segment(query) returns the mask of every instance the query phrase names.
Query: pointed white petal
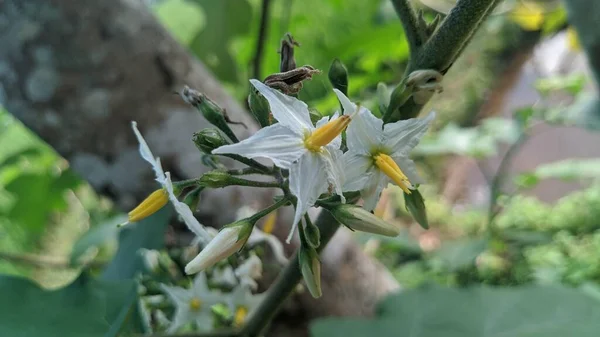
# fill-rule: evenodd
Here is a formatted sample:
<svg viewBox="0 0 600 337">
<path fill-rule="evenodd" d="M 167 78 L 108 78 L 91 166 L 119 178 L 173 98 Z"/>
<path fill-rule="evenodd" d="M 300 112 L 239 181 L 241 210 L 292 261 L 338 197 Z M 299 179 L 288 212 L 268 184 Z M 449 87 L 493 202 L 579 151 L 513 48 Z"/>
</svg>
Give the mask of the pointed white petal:
<svg viewBox="0 0 600 337">
<path fill-rule="evenodd" d="M 244 244 L 246 240 L 238 240 L 238 238 L 240 231 L 243 227 L 239 226 L 227 227 L 222 229 L 213 240 L 211 240 L 205 248 L 191 261 L 186 265 L 185 270 L 186 274 L 191 274 L 199 272 L 212 266 L 216 263 L 238 251 Z"/>
<path fill-rule="evenodd" d="M 200 272 L 195 276 L 193 284 L 194 295 L 199 296 L 204 292 L 209 291 L 206 275 L 204 272 Z"/>
<path fill-rule="evenodd" d="M 274 118 L 281 124 L 291 129 L 300 135 L 303 135 L 304 130 L 313 130 L 314 127 L 311 121 L 308 106 L 303 102 L 293 97 L 283 94 L 280 92 L 267 86 L 261 82 L 255 79 L 251 79 L 250 81 L 255 88 L 266 98 L 269 103 Z"/>
<path fill-rule="evenodd" d="M 322 153 L 318 154 L 323 162 L 326 172 L 327 179 L 328 183 L 334 187 L 335 193 L 341 197 L 342 204 L 346 202 L 345 198 L 343 195 L 343 189 L 342 189 L 344 181 L 346 180 L 344 171 L 342 167 L 342 151 L 332 146 L 328 145 L 329 146 L 324 147 Z"/>
<path fill-rule="evenodd" d="M 355 112 L 356 108 L 356 104 L 350 101 L 348 97 L 339 90 L 337 89 L 333 89 L 344 110 L 343 113 L 347 115 L 349 115 Z"/>
<path fill-rule="evenodd" d="M 248 240 L 248 245 L 253 246 L 261 242 L 265 242 L 270 246 L 275 258 L 279 263 L 284 264 L 288 262 L 284 252 L 282 243 L 273 235 L 264 232 L 258 228 L 255 227 L 252 232 Z"/>
<path fill-rule="evenodd" d="M 360 112 L 355 116 L 354 116 L 347 129 L 347 144 L 349 151 L 366 154 L 370 152 L 373 148 L 381 145 L 383 141 L 383 121 L 375 116 L 366 108 L 361 108 Z"/>
<path fill-rule="evenodd" d="M 330 118 L 326 116 L 321 118 L 316 124 L 316 128 L 318 128 L 328 123 L 328 122 L 336 119 L 339 118 L 339 112 L 336 111 Z M 329 143 L 330 146 L 338 150 L 341 146 L 342 139 L 341 134 L 340 134 Z"/>
<path fill-rule="evenodd" d="M 182 307 L 178 307 L 174 316 L 173 320 L 171 324 L 167 330 L 167 333 L 172 334 L 178 330 L 181 327 L 188 323 L 193 321 L 193 313 L 189 310 Z M 188 305 L 190 304 L 185 304 Z"/>
<path fill-rule="evenodd" d="M 412 160 L 404 156 L 396 155 L 391 157 L 398 165 L 402 171 L 407 177 L 412 185 L 421 184 L 425 182 L 421 177 L 418 172 L 417 168 L 415 164 Z"/>
<path fill-rule="evenodd" d="M 187 305 L 192 296 L 190 291 L 186 289 L 179 287 L 168 286 L 161 283 L 160 287 L 167 296 L 178 306 L 182 306 Z"/>
<path fill-rule="evenodd" d="M 316 153 L 306 152 L 290 169 L 289 180 L 290 190 L 297 198 L 297 204 L 291 231 L 286 240 L 287 243 L 291 242 L 291 239 L 299 222 L 308 209 L 313 206 L 319 195 L 327 191 L 327 184 L 326 173 L 322 161 Z"/>
<path fill-rule="evenodd" d="M 207 311 L 203 310 L 202 312 L 196 314 L 194 321 L 195 319 L 196 326 L 198 331 L 204 331 L 202 332 L 210 331 L 214 330 L 213 323 L 213 318 L 210 312 L 211 311 Z"/>
<path fill-rule="evenodd" d="M 141 134 L 137 127 L 137 122 L 132 121 L 131 125 L 135 135 L 139 143 L 139 151 L 142 158 L 148 162 L 152 167 L 155 172 L 156 177 L 156 181 L 162 185 L 164 182 L 165 176 L 159 159 L 154 157 L 147 143 Z"/>
<path fill-rule="evenodd" d="M 181 217 L 184 222 L 190 231 L 191 231 L 199 238 L 200 242 L 206 243 L 211 240 L 213 236 L 202 226 L 194 216 L 191 210 L 188 205 L 178 200 L 174 193 L 172 184 L 170 176 L 170 171 L 165 174 L 166 177 L 164 185 L 168 192 L 170 200 L 174 207 L 176 211 Z"/>
<path fill-rule="evenodd" d="M 370 184 L 365 187 L 366 188 L 361 191 L 361 195 L 363 199 L 363 208 L 368 211 L 372 211 L 376 206 L 379 200 L 382 190 L 387 186 L 389 182 L 389 178 L 379 170 L 373 170 L 373 175 L 370 181 Z"/>
<path fill-rule="evenodd" d="M 225 266 L 224 268 L 218 269 L 213 270 L 212 275 L 212 281 L 220 285 L 231 287 L 235 286 L 237 283 L 237 279 L 234 272 L 233 268 L 230 266 Z"/>
<path fill-rule="evenodd" d="M 276 124 L 262 129 L 257 132 L 252 136 L 236 144 L 222 146 L 212 151 L 213 154 L 237 154 L 249 158 L 263 157 L 271 159 L 276 166 L 288 170 L 292 163 L 298 159 L 301 155 L 307 151 L 303 143 L 303 138 L 293 132 L 288 128 L 280 124 Z"/>
<path fill-rule="evenodd" d="M 343 191 L 359 191 L 367 184 L 370 177 L 369 171 L 373 166 L 371 157 L 369 156 L 348 151 L 342 157 L 343 164 L 342 165 L 345 170 L 345 181 L 343 187 Z"/>
<path fill-rule="evenodd" d="M 401 155 L 408 156 L 409 152 L 419 143 L 420 139 L 426 132 L 430 123 L 435 117 L 435 112 L 431 112 L 426 118 L 414 118 L 393 123 L 389 123 L 384 126 L 385 147 L 394 152 L 393 155 Z"/>
</svg>

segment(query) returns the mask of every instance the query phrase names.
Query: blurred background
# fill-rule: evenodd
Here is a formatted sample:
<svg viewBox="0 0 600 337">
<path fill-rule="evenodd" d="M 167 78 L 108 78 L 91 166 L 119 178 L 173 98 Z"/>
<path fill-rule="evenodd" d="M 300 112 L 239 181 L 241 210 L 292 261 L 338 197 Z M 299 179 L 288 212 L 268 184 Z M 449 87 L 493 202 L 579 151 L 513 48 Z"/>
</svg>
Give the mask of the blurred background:
<svg viewBox="0 0 600 337">
<path fill-rule="evenodd" d="M 410 54 L 402 27 L 390 1 L 332 0 L 199 0 L 3 1 L 0 5 L 0 273 L 25 277 L 49 289 L 58 289 L 77 279 L 83 269 L 105 267 L 125 247 L 117 225 L 125 219 L 125 213 L 155 188 L 151 171 L 139 156 L 129 121 L 137 120 L 151 147 L 177 179 L 194 177 L 206 170 L 191 139 L 192 133 L 209 125 L 174 93 L 189 84 L 226 108 L 231 118 L 248 124 L 234 129 L 245 137 L 258 128 L 245 109 L 250 77 L 262 79 L 279 71 L 280 41 L 288 31 L 299 44 L 294 54 L 298 65 L 311 65 L 323 72 L 305 83 L 299 97 L 321 114 L 331 114 L 339 107 L 326 74 L 334 58 L 343 61 L 349 72 L 349 96 L 379 114 L 377 84 L 381 82 L 391 89 L 401 81 Z M 568 285 L 598 297 L 600 277 L 600 170 L 600 115 L 596 100 L 599 69 L 587 60 L 600 60 L 600 54 L 585 55 L 586 41 L 600 41 L 593 18 L 600 18 L 600 6 L 593 3 L 583 17 L 581 10 L 566 11 L 564 3 L 557 0 L 505 1 L 485 22 L 443 80 L 444 92 L 434 96 L 424 111 L 436 111 L 438 118 L 412 155 L 428 183 L 421 187 L 427 206 L 430 230 L 421 228 L 406 211 L 401 189 L 386 188 L 375 214 L 404 228 L 400 237 L 388 238 L 356 232 L 350 235 L 352 248 L 351 263 L 375 264 L 371 277 L 378 280 L 383 272 L 386 286 L 365 292 L 374 296 L 395 289 L 421 289 L 436 285 L 463 289 L 470 286 Z M 232 213 L 221 210 L 265 203 L 269 197 L 229 188 L 202 197 L 197 214 L 202 223 L 217 227 L 232 220 Z M 320 304 L 307 299 L 277 319 L 287 323 L 316 316 L 372 314 L 372 305 L 358 299 L 347 301 L 347 292 L 331 290 L 333 299 L 325 303 L 351 303 L 356 309 L 326 304 L 312 314 L 297 314 Z M 171 226 L 151 229 L 156 248 L 178 249 L 191 239 L 183 226 L 172 220 Z M 416 0 L 411 3 L 429 20 L 452 9 L 453 0 Z M 370 289 L 381 286 L 375 281 L 355 287 Z M 285 217 L 280 216 L 278 228 L 287 233 Z M 307 323 L 292 323 L 304 335 Z M 127 276 L 120 265 L 113 279 Z M 11 291 L 0 282 L 0 294 Z"/>
</svg>

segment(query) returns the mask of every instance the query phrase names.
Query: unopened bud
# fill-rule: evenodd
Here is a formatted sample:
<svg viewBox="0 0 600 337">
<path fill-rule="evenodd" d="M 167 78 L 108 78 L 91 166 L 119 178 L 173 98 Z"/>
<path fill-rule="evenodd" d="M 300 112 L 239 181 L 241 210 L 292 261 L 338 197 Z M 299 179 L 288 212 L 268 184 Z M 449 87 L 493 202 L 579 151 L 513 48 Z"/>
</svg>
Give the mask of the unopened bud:
<svg viewBox="0 0 600 337">
<path fill-rule="evenodd" d="M 250 93 L 248 97 L 248 104 L 252 113 L 261 126 L 261 127 L 265 127 L 271 125 L 270 113 L 270 107 L 267 100 L 258 92 L 254 88 L 250 88 Z"/>
<path fill-rule="evenodd" d="M 241 249 L 248 239 L 252 231 L 255 222 L 248 219 L 242 219 L 231 224 L 223 228 L 204 248 L 195 258 L 186 265 L 185 270 L 186 274 L 193 274 L 209 268 L 218 262 L 230 256 Z"/>
<path fill-rule="evenodd" d="M 221 188 L 232 185 L 235 183 L 232 181 L 236 179 L 230 175 L 230 174 L 224 171 L 218 170 L 213 170 L 203 174 L 199 179 L 198 184 L 205 187 L 212 188 Z"/>
<path fill-rule="evenodd" d="M 198 186 L 191 191 L 184 197 L 183 202 L 184 203 L 194 212 L 198 207 L 200 200 L 200 193 L 202 192 L 203 188 L 204 187 Z"/>
<path fill-rule="evenodd" d="M 325 206 L 337 221 L 353 230 L 357 230 L 370 233 L 393 237 L 399 235 L 400 231 L 399 227 L 385 221 L 360 207 L 348 204 L 338 204 L 340 205 L 329 206 Z"/>
<path fill-rule="evenodd" d="M 429 229 L 429 227 L 424 200 L 418 189 L 413 189 L 410 194 L 404 193 L 405 204 L 406 208 L 411 214 L 415 220 L 419 223 L 421 227 L 425 229 Z"/>
<path fill-rule="evenodd" d="M 206 119 L 209 122 L 227 135 L 232 141 L 237 143 L 239 141 L 227 123 L 225 116 L 225 110 L 218 105 L 203 94 L 195 90 L 185 86 L 180 94 L 184 101 L 195 107 Z"/>
<path fill-rule="evenodd" d="M 221 146 L 231 144 L 218 130 L 211 128 L 206 128 L 194 133 L 192 139 L 197 148 L 204 153 L 211 154 L 211 151 Z"/>
<path fill-rule="evenodd" d="M 321 283 L 321 265 L 318 256 L 318 254 L 314 248 L 306 247 L 301 247 L 298 255 L 301 272 L 307 288 L 308 288 L 311 294 L 314 298 L 318 298 L 322 296 Z"/>
<path fill-rule="evenodd" d="M 382 114 L 384 114 L 387 109 L 390 99 L 390 95 L 391 95 L 388 88 L 384 83 L 380 82 L 379 82 L 377 86 L 377 98 L 379 106 L 380 112 Z"/>
<path fill-rule="evenodd" d="M 320 243 L 320 232 L 318 227 L 311 222 L 307 222 L 304 231 L 304 235 L 307 243 L 313 248 L 315 248 L 319 247 Z"/>
<path fill-rule="evenodd" d="M 329 69 L 328 77 L 333 87 L 339 90 L 346 95 L 348 90 L 348 73 L 346 68 L 340 60 L 336 58 L 332 63 Z"/>
</svg>

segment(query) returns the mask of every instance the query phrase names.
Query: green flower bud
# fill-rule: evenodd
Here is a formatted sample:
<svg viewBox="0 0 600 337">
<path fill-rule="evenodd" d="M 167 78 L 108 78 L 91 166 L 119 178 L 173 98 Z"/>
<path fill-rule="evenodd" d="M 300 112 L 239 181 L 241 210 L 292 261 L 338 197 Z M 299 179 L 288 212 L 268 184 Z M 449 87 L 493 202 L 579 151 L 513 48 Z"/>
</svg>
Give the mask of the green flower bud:
<svg viewBox="0 0 600 337">
<path fill-rule="evenodd" d="M 320 243 L 320 232 L 318 227 L 311 222 L 307 222 L 306 227 L 304 231 L 304 234 L 306 241 L 310 247 L 315 248 L 319 247 Z"/>
<path fill-rule="evenodd" d="M 391 95 L 388 88 L 384 83 L 380 82 L 379 82 L 377 86 L 377 98 L 379 106 L 380 113 L 383 115 L 386 112 L 390 98 Z"/>
<path fill-rule="evenodd" d="M 300 268 L 306 285 L 309 291 L 314 298 L 318 298 L 322 296 L 321 283 L 321 265 L 319 259 L 318 254 L 314 248 L 306 247 L 301 247 L 298 255 Z"/>
<path fill-rule="evenodd" d="M 200 199 L 200 194 L 204 187 L 198 186 L 191 191 L 187 194 L 186 195 L 183 200 L 184 203 L 189 206 L 193 213 L 198 207 L 198 206 Z"/>
<path fill-rule="evenodd" d="M 197 148 L 201 151 L 207 154 L 211 154 L 211 151 L 221 146 L 231 144 L 218 130 L 211 128 L 206 128 L 194 133 L 192 139 Z"/>
<path fill-rule="evenodd" d="M 336 58 L 332 63 L 329 69 L 328 77 L 333 87 L 339 90 L 346 95 L 348 90 L 348 73 L 346 68 L 340 60 Z"/>
<path fill-rule="evenodd" d="M 429 229 L 429 227 L 424 200 L 422 196 L 419 191 L 415 189 L 409 194 L 404 193 L 405 204 L 406 208 L 411 214 L 416 221 L 420 224 L 423 229 Z"/>
<path fill-rule="evenodd" d="M 251 88 L 250 93 L 248 97 L 248 104 L 252 113 L 261 126 L 261 127 L 265 127 L 271 125 L 270 108 L 267 100 L 259 93 L 253 88 Z"/>
<path fill-rule="evenodd" d="M 393 237 L 399 235 L 401 229 L 399 227 L 385 221 L 360 207 L 348 204 L 337 204 L 339 205 L 328 206 L 330 205 L 324 206 L 334 217 L 337 221 L 353 230 L 356 230 Z"/>
<path fill-rule="evenodd" d="M 203 174 L 200 178 L 198 183 L 201 186 L 212 188 L 220 188 L 232 185 L 235 183 L 232 181 L 236 179 L 230 175 L 230 174 L 224 171 L 217 170 L 213 170 Z"/>
<path fill-rule="evenodd" d="M 225 110 L 218 105 L 203 94 L 186 86 L 181 93 L 183 100 L 196 108 L 209 122 L 227 135 L 232 141 L 237 143 L 239 141 L 227 123 Z"/>
</svg>

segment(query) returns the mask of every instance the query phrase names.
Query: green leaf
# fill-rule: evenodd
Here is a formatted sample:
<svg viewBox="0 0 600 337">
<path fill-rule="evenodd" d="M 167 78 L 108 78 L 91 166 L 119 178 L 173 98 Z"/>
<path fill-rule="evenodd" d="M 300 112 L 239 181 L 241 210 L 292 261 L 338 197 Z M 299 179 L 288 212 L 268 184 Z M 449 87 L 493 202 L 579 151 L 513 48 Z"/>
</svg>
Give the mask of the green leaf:
<svg viewBox="0 0 600 337">
<path fill-rule="evenodd" d="M 14 337 L 77 337 L 84 336 L 89 337 L 104 336 L 111 329 L 118 329 L 117 313 L 123 310 L 126 298 L 122 295 L 134 293 L 136 289 L 133 281 L 110 282 L 93 280 L 83 274 L 67 287 L 58 290 L 50 291 L 41 288 L 28 279 L 4 275 L 0 275 L 0 292 L 2 296 L 0 303 L 0 335 Z"/>
<path fill-rule="evenodd" d="M 193 51 L 215 74 L 221 80 L 236 83 L 238 80 L 237 65 L 230 51 L 232 41 L 237 36 L 246 34 L 249 30 L 252 17 L 252 8 L 246 0 L 193 0 L 193 2 L 201 7 L 204 11 L 206 19 L 206 23 L 204 27 L 193 39 L 190 46 Z"/>
<path fill-rule="evenodd" d="M 170 219 L 173 209 L 169 206 L 163 208 L 151 216 L 143 220 L 136 223 L 130 224 L 122 228 L 119 234 L 119 247 L 113 259 L 103 272 L 102 278 L 106 280 L 117 280 L 133 278 L 138 272 L 142 271 L 144 267 L 142 258 L 139 254 L 140 248 L 153 249 L 161 249 L 164 245 L 164 234 Z"/>
<path fill-rule="evenodd" d="M 596 178 L 600 177 L 600 159 L 570 159 L 538 166 L 533 174 L 539 179 L 556 178 L 565 180 L 569 180 L 581 178 Z"/>
<path fill-rule="evenodd" d="M 431 263 L 439 263 L 442 269 L 450 271 L 455 271 L 474 264 L 475 260 L 488 246 L 488 240 L 484 238 L 478 239 L 464 239 L 448 242 L 442 245 L 440 249 L 436 250 L 433 254 Z"/>
<path fill-rule="evenodd" d="M 113 218 L 93 227 L 81 236 L 73 246 L 70 258 L 71 264 L 76 264 L 77 260 L 91 248 L 98 246 L 109 240 L 116 239 L 119 229 L 118 224 L 124 223 L 128 218 L 124 215 Z"/>
<path fill-rule="evenodd" d="M 202 28 L 205 21 L 205 18 L 200 8 L 189 1 L 185 0 L 169 0 L 167 1 L 162 1 L 153 8 L 158 18 L 174 36 L 182 44 L 186 45 L 192 41 L 195 36 Z"/>
<path fill-rule="evenodd" d="M 600 328 L 600 305 L 597 300 L 575 289 L 558 286 L 529 286 L 514 288 L 500 288 L 478 287 L 463 289 L 431 288 L 407 291 L 387 297 L 378 307 L 376 319 L 336 318 L 327 318 L 318 320 L 312 324 L 310 330 L 313 337 L 359 337 L 367 336 L 396 337 L 400 336 L 411 337 L 542 337 L 557 336 L 596 337 Z"/>
<path fill-rule="evenodd" d="M 573 74 L 568 76 L 556 76 L 548 78 L 541 79 L 536 82 L 535 87 L 539 91 L 541 95 L 546 96 L 550 94 L 555 91 L 565 91 L 573 95 L 578 95 L 586 84 L 586 79 L 584 75 L 578 74 Z"/>
<path fill-rule="evenodd" d="M 405 204 L 406 208 L 421 227 L 425 229 L 429 229 L 429 225 L 424 200 L 420 192 L 416 189 L 409 194 L 404 193 Z"/>
</svg>

